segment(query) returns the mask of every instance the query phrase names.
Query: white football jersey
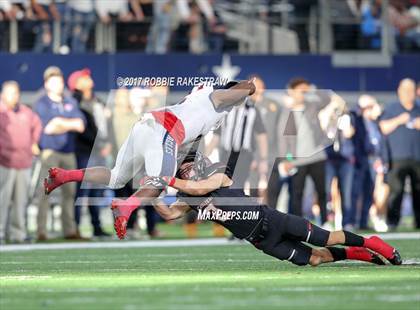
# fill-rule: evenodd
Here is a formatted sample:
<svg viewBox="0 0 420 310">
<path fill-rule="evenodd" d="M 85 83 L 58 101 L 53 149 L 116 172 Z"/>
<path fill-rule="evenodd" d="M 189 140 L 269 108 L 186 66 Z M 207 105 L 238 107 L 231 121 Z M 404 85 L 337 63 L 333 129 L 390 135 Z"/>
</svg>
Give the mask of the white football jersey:
<svg viewBox="0 0 420 310">
<path fill-rule="evenodd" d="M 212 86 L 199 86 L 192 93 L 188 95 L 179 103 L 175 105 L 164 108 L 176 115 L 183 125 L 185 130 L 185 138 L 183 143 L 188 143 L 192 142 L 201 135 L 205 135 L 214 128 L 218 126 L 223 119 L 229 112 L 232 108 L 232 106 L 224 108 L 216 109 L 216 108 L 211 100 L 210 95 L 214 90 Z"/>
</svg>

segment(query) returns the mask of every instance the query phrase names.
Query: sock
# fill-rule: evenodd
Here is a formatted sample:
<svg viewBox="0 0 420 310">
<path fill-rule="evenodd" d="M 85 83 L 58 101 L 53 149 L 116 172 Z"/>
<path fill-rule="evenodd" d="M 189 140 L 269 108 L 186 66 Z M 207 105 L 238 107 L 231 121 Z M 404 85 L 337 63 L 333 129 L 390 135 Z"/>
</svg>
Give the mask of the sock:
<svg viewBox="0 0 420 310">
<path fill-rule="evenodd" d="M 126 217 L 128 219 L 133 211 L 140 207 L 141 203 L 141 200 L 137 197 L 133 195 L 134 196 L 131 196 L 125 200 L 118 200 L 114 205 L 118 206 L 119 215 Z"/>
<path fill-rule="evenodd" d="M 364 242 L 363 246 L 372 250 L 380 254 L 386 258 L 388 259 L 393 257 L 394 255 L 394 248 L 388 244 L 378 237 L 377 236 L 373 236 L 369 238 L 364 238 Z"/>
<path fill-rule="evenodd" d="M 126 207 L 127 206 L 130 211 L 130 213 L 138 208 L 141 204 L 141 200 L 137 197 L 133 195 L 134 196 L 130 196 L 127 200 L 125 200 Z"/>
<path fill-rule="evenodd" d="M 75 170 L 67 170 L 62 176 L 62 181 L 64 181 L 64 183 L 75 181 L 76 182 L 82 182 L 84 177 L 85 171 L 84 169 L 79 169 Z"/>
<path fill-rule="evenodd" d="M 347 258 L 346 254 L 346 250 L 345 248 L 335 247 L 326 247 L 330 252 L 333 257 L 334 261 L 337 261 L 344 260 Z"/>
<path fill-rule="evenodd" d="M 357 246 L 359 247 L 364 246 L 365 239 L 362 237 L 358 235 L 348 231 L 343 230 L 343 232 L 345 236 L 345 240 L 344 245 L 351 246 Z"/>
<path fill-rule="evenodd" d="M 358 260 L 362 261 L 371 262 L 372 260 L 372 256 L 370 252 L 366 249 L 362 247 L 346 247 L 345 250 L 346 258 L 352 260 Z"/>
</svg>

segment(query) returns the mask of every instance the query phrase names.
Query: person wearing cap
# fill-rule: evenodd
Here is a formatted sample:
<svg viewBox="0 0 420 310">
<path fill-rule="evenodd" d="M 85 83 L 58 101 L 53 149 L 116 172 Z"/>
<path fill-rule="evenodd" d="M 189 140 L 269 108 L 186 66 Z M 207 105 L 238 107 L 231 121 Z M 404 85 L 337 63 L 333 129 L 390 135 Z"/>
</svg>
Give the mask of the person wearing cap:
<svg viewBox="0 0 420 310">
<path fill-rule="evenodd" d="M 44 81 L 45 95 L 39 98 L 34 106 L 34 110 L 39 116 L 42 122 L 43 128 L 40 141 L 41 157 L 42 166 L 41 173 L 42 177 L 48 175 L 48 168 L 52 166 L 56 166 L 68 169 L 76 169 L 75 144 L 76 133 L 82 133 L 85 129 L 85 119 L 73 98 L 65 95 L 64 90 L 65 87 L 63 74 L 58 67 L 52 66 L 46 69 L 44 73 Z M 63 232 L 66 239 L 80 239 L 80 235 L 77 233 L 74 216 L 74 209 L 73 204 L 75 192 L 74 184 L 67 184 L 62 187 L 61 198 L 62 198 L 61 207 L 62 209 L 61 216 Z M 47 217 L 50 204 L 46 195 L 41 194 L 40 198 L 37 222 L 38 226 L 37 228 L 38 240 L 42 241 L 47 239 Z"/>
<path fill-rule="evenodd" d="M 41 122 L 38 116 L 28 107 L 20 103 L 20 92 L 18 83 L 14 81 L 5 81 L 2 86 L 0 106 L 0 195 L 2 202 L 0 205 L 0 244 L 4 242 L 7 236 L 8 241 L 19 243 L 24 242 L 26 238 L 25 217 L 25 213 L 28 200 L 29 184 L 33 155 L 38 155 L 39 151 L 37 144 L 41 133 Z"/>
<path fill-rule="evenodd" d="M 68 79 L 68 88 L 72 93 L 74 99 L 79 103 L 79 108 L 84 115 L 86 122 L 86 129 L 81 133 L 77 133 L 76 138 L 76 156 L 78 169 L 86 168 L 88 166 L 106 166 L 106 159 L 111 153 L 112 149 L 108 127 L 108 114 L 110 117 L 110 112 L 107 113 L 104 103 L 97 98 L 93 92 L 94 82 L 92 79 L 90 70 L 86 68 L 71 73 Z M 89 211 L 93 228 L 93 235 L 96 237 L 105 237 L 110 235 L 103 231 L 99 217 L 100 205 L 95 204 L 93 200 L 103 197 L 104 191 L 100 186 L 78 182 L 75 207 L 75 220 L 78 227 L 80 223 L 82 205 L 87 204 Z"/>
</svg>

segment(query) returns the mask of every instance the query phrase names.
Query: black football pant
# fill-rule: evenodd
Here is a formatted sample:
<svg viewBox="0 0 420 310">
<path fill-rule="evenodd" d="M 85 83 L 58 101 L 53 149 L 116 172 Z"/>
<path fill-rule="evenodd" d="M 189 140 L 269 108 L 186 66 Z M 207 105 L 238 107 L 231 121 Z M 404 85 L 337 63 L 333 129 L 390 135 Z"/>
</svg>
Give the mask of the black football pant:
<svg viewBox="0 0 420 310">
<path fill-rule="evenodd" d="M 312 252 L 312 248 L 302 242 L 322 247 L 326 246 L 329 238 L 330 232 L 314 225 L 304 218 L 289 214 L 286 214 L 269 208 L 266 215 L 268 218 L 268 230 L 265 236 L 261 241 L 257 242 L 254 246 L 269 255 L 277 258 L 281 260 L 287 260 L 297 265 L 308 265 Z"/>
<path fill-rule="evenodd" d="M 307 176 L 311 177 L 314 183 L 320 208 L 321 218 L 321 223 L 324 224 L 327 220 L 326 198 L 325 171 L 325 161 L 320 161 L 318 162 L 298 167 L 298 171 L 292 178 L 292 206 L 291 211 L 293 215 L 302 216 L 302 199 L 304 192 L 305 181 Z"/>
<path fill-rule="evenodd" d="M 412 160 L 402 160 L 392 162 L 392 169 L 390 170 L 388 179 L 390 188 L 390 192 L 388 208 L 388 224 L 395 226 L 397 226 L 400 220 L 401 214 L 401 208 L 404 192 L 405 179 L 408 177 L 411 183 L 412 199 L 413 210 L 416 224 L 416 228 L 420 228 L 420 162 Z"/>
</svg>

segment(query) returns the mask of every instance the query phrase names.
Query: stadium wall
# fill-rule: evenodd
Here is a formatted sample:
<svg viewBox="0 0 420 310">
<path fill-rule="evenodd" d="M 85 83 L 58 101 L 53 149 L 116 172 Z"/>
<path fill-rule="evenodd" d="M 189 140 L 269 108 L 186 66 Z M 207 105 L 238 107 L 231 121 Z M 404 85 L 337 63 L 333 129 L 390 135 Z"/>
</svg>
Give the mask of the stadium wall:
<svg viewBox="0 0 420 310">
<path fill-rule="evenodd" d="M 327 88 L 345 92 L 358 92 L 362 91 L 377 92 L 394 92 L 401 78 L 410 77 L 418 81 L 420 80 L 420 55 L 399 55 L 393 57 L 388 65 L 380 66 L 341 67 L 334 65 L 332 56 L 309 55 L 289 56 L 259 55 L 201 55 L 181 54 L 151 55 L 135 53 L 101 54 L 80 54 L 66 55 L 25 53 L 11 54 L 2 53 L 0 57 L 0 82 L 12 79 L 19 82 L 23 91 L 36 91 L 42 87 L 42 78 L 44 69 L 51 65 L 59 66 L 67 77 L 72 71 L 86 67 L 91 68 L 97 91 L 106 91 L 117 88 L 116 81 L 117 77 L 141 77 L 196 76 L 200 77 L 215 76 L 215 71 L 220 68 L 226 75 L 237 73 L 233 78 L 242 79 L 255 72 L 264 79 L 268 89 L 280 89 L 285 87 L 288 80 L 294 76 L 302 76 L 310 80 L 320 88 Z M 173 90 L 185 90 L 190 87 L 178 87 Z"/>
</svg>

